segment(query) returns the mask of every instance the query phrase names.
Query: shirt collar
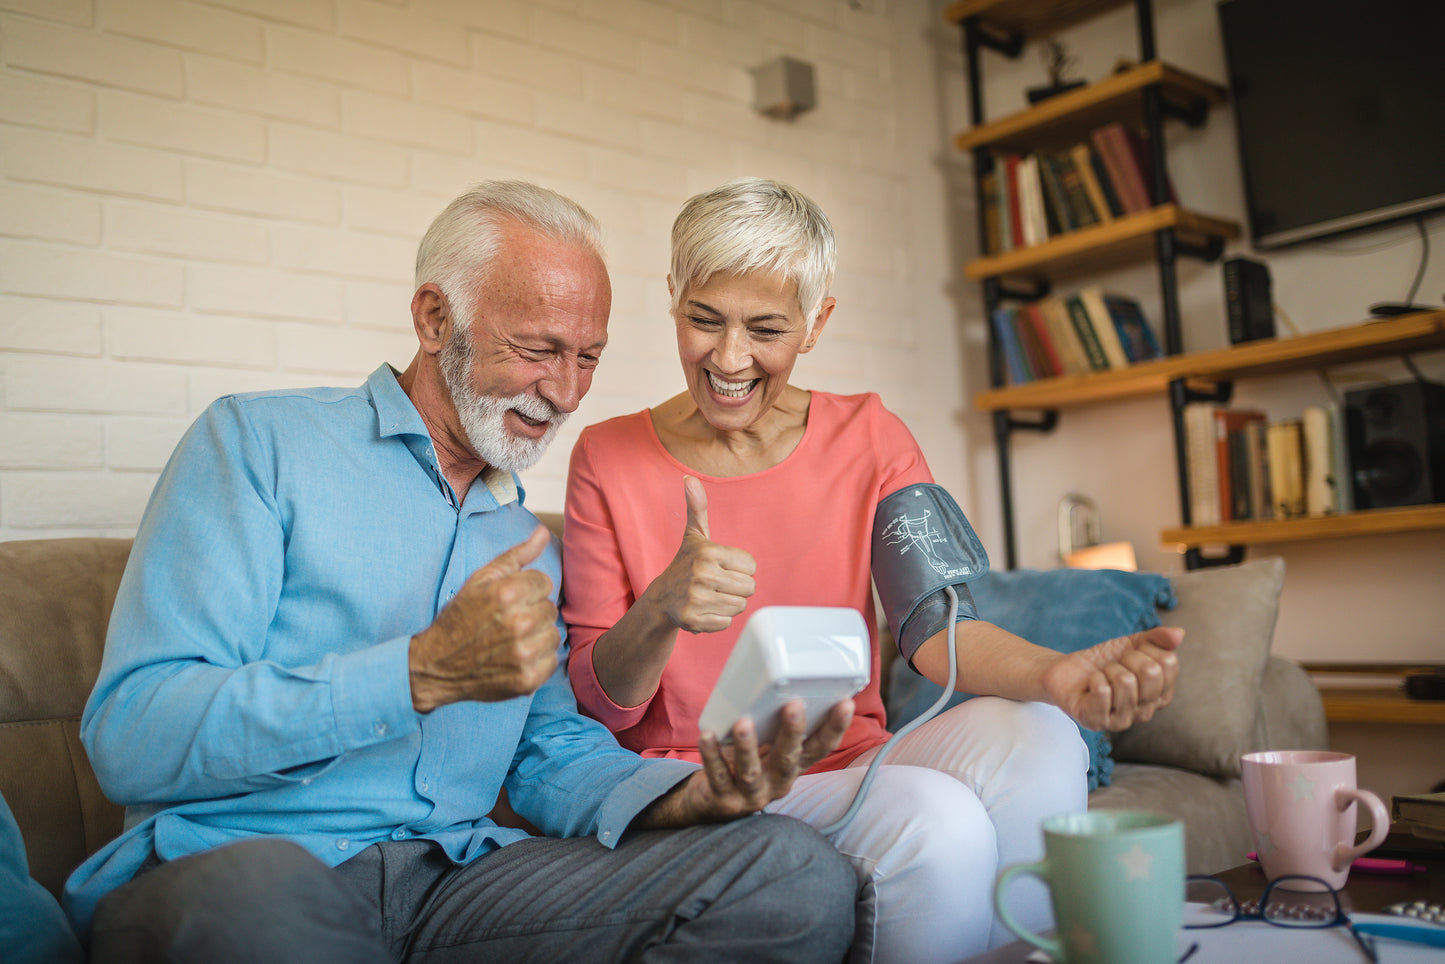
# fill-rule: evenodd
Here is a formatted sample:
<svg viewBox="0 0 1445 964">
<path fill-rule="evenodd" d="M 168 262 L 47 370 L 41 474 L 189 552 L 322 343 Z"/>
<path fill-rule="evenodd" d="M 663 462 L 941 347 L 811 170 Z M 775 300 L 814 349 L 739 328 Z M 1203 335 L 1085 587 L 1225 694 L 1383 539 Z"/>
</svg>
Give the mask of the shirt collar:
<svg viewBox="0 0 1445 964">
<path fill-rule="evenodd" d="M 378 430 L 381 438 L 399 436 L 418 460 L 429 467 L 441 482 L 434 445 L 424 421 L 410 398 L 399 384 L 396 370 L 388 363 L 382 363 L 367 379 L 367 388 L 372 398 L 378 421 Z M 506 472 L 488 465 L 473 486 L 482 483 L 500 507 L 514 501 L 523 502 L 526 491 L 514 473 Z"/>
</svg>

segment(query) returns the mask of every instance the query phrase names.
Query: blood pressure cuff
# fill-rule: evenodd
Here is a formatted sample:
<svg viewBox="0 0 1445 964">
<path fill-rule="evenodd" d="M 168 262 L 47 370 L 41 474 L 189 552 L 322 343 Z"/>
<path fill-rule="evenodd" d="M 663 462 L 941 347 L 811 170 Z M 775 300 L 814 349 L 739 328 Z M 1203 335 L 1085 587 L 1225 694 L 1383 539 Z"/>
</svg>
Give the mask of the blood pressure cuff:
<svg viewBox="0 0 1445 964">
<path fill-rule="evenodd" d="M 872 573 L 889 625 L 893 628 L 901 654 L 911 663 L 916 652 L 925 641 L 947 626 L 949 603 L 943 587 L 954 586 L 959 602 L 958 621 L 979 618 L 966 583 L 985 575 L 989 566 L 987 554 L 965 516 L 945 489 L 933 482 L 908 486 L 885 497 L 877 507 L 872 535 Z"/>
</svg>

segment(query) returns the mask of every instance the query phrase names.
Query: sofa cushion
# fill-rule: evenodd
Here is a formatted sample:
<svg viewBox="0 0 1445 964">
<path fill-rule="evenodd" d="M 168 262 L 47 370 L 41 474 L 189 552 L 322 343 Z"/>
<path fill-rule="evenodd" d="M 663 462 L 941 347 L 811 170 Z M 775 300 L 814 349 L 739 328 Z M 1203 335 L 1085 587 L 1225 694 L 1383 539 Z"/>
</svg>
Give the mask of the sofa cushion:
<svg viewBox="0 0 1445 964">
<path fill-rule="evenodd" d="M 1269 558 L 1233 566 L 1201 569 L 1175 574 L 1171 578 L 1178 603 L 1165 622 L 1182 627 L 1187 635 L 1178 653 L 1180 672 L 1173 701 L 1150 720 L 1112 735 L 1113 759 L 1178 767 L 1221 778 L 1234 778 L 1240 774 L 1239 756 L 1259 747 L 1262 683 L 1268 660 L 1285 570 L 1283 559 Z"/>
<path fill-rule="evenodd" d="M 1083 569 L 1026 570 L 993 571 L 970 584 L 979 617 L 1033 642 L 1063 652 L 1071 652 L 1161 624 L 1157 608 L 1173 605 L 1173 591 L 1167 577 L 1152 573 Z M 888 696 L 889 727 L 895 730 L 924 711 L 936 700 L 942 689 L 901 664 L 893 667 Z M 1108 784 L 1113 765 L 1107 733 L 1080 728 L 1090 753 L 1089 790 Z M 955 693 L 947 705 L 954 705 L 970 696 Z"/>
<path fill-rule="evenodd" d="M 84 858 L 120 832 L 124 810 L 104 798 L 79 739 L 79 719 L 99 669 L 109 615 L 130 548 L 130 539 L 77 538 L 0 542 L 0 718 L 0 795 L 7 800 L 22 834 L 32 877 L 58 896 L 66 877 Z"/>
</svg>

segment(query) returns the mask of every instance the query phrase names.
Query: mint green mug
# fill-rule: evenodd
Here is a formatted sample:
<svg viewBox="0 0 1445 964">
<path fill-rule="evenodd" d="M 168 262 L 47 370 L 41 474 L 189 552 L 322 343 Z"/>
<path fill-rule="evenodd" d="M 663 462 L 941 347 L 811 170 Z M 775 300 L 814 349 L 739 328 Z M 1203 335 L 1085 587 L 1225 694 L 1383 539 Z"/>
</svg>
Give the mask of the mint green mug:
<svg viewBox="0 0 1445 964">
<path fill-rule="evenodd" d="M 1001 873 L 995 885 L 994 902 L 999 919 L 1018 936 L 1067 964 L 1174 964 L 1178 959 L 1185 889 L 1183 829 L 1179 820 L 1147 812 L 1098 810 L 1056 816 L 1043 822 L 1045 858 L 1040 862 L 1011 866 Z M 1011 880 L 1021 875 L 1038 876 L 1048 885 L 1059 939 L 1052 939 L 1033 933 L 1016 922 L 1008 912 L 1004 894 Z"/>
</svg>

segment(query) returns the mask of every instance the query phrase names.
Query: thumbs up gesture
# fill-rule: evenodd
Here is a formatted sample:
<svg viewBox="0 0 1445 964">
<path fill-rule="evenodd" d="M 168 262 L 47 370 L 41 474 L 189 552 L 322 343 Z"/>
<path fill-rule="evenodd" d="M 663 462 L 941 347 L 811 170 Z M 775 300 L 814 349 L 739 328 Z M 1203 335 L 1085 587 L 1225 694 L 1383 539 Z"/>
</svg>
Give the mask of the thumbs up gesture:
<svg viewBox="0 0 1445 964">
<path fill-rule="evenodd" d="M 556 627 L 557 611 L 550 597 L 553 583 L 545 573 L 525 568 L 539 557 L 551 537 L 546 528 L 539 525 L 525 541 L 509 549 L 473 573 L 427 629 L 411 638 L 409 663 L 413 705 L 420 713 L 460 700 L 499 701 L 534 692 L 547 680 L 556 667 L 560 635 Z"/>
<path fill-rule="evenodd" d="M 744 549 L 721 545 L 712 541 L 709 533 L 707 495 L 700 481 L 690 476 L 683 478 L 687 517 L 680 547 L 673 560 L 648 589 L 673 626 L 691 632 L 714 632 L 727 628 L 735 616 L 742 612 L 755 589 L 756 562 Z"/>
</svg>

